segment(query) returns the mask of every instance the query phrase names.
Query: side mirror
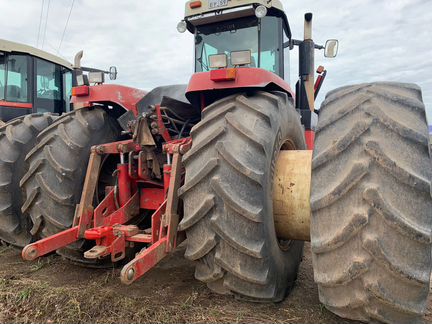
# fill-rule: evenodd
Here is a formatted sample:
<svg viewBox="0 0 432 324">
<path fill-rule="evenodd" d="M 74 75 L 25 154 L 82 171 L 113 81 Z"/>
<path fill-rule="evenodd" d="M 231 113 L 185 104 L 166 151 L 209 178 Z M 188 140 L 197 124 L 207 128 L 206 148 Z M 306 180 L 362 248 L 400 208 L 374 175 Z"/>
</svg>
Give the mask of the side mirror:
<svg viewBox="0 0 432 324">
<path fill-rule="evenodd" d="M 117 73 L 117 68 L 115 66 L 111 66 L 109 69 L 109 76 L 110 80 L 116 80 L 118 72 Z"/>
<path fill-rule="evenodd" d="M 333 58 L 337 56 L 338 52 L 338 47 L 339 43 L 338 40 L 334 39 L 330 39 L 329 41 L 328 39 L 325 45 L 325 51 L 324 56 L 328 58 Z"/>
</svg>

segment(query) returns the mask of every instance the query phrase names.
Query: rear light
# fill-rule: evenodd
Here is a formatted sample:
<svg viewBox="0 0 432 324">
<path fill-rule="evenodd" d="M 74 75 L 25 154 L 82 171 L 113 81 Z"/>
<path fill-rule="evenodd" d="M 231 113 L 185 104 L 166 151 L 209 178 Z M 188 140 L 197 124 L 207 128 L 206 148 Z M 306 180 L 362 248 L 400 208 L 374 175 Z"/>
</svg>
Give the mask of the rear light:
<svg viewBox="0 0 432 324">
<path fill-rule="evenodd" d="M 214 70 L 210 71 L 210 79 L 215 82 L 232 81 L 236 79 L 236 69 L 234 68 L 230 68 L 228 69 L 224 69 Z"/>
<path fill-rule="evenodd" d="M 200 8 L 202 6 L 202 2 L 200 1 L 194 1 L 190 3 L 190 8 L 193 9 Z"/>
<path fill-rule="evenodd" d="M 88 96 L 89 94 L 89 86 L 84 85 L 84 86 L 73 87 L 72 90 L 72 96 L 80 97 L 83 96 Z"/>
</svg>

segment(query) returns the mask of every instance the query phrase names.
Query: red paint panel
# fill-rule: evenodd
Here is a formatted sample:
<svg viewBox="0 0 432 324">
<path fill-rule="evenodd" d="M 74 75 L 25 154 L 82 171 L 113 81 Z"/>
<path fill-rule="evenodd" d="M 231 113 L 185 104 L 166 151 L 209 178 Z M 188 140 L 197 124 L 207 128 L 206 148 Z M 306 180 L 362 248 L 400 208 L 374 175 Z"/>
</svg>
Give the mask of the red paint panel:
<svg viewBox="0 0 432 324">
<path fill-rule="evenodd" d="M 121 207 L 111 214 L 103 219 L 103 223 L 102 226 L 111 226 L 115 224 L 123 224 L 130 220 L 131 216 L 128 212 L 128 208 L 131 208 L 132 204 L 137 203 L 139 198 L 137 193 L 136 192 L 125 205 Z"/>
<path fill-rule="evenodd" d="M 309 150 L 313 150 L 314 148 L 315 132 L 310 130 L 306 130 L 305 132 L 305 136 L 307 147 Z"/>
<path fill-rule="evenodd" d="M 143 188 L 142 190 L 141 188 L 140 201 L 140 207 L 141 209 L 152 210 L 156 210 L 161 206 L 165 199 L 164 190 L 165 189 L 157 188 Z"/>
<path fill-rule="evenodd" d="M 15 108 L 32 109 L 33 107 L 34 106 L 30 103 L 22 103 L 12 102 L 4 101 L 0 101 L 0 106 L 5 107 Z"/>
<path fill-rule="evenodd" d="M 236 71 L 236 76 L 235 81 L 228 81 L 216 82 L 211 80 L 211 72 L 207 72 L 195 73 L 191 78 L 186 93 L 200 92 L 203 91 L 242 88 L 264 88 L 273 85 L 285 91 L 295 98 L 295 94 L 288 83 L 277 75 L 264 69 L 256 68 L 238 68 Z M 217 70 L 221 72 L 225 70 Z"/>
<path fill-rule="evenodd" d="M 117 104 L 128 110 L 132 111 L 136 115 L 138 114 L 136 105 L 147 93 L 146 91 L 124 86 L 109 84 L 103 84 L 101 85 L 90 86 L 90 96 L 81 97 L 73 96 L 71 102 L 78 107 L 84 107 L 99 103 L 109 103 L 109 102 Z"/>
<path fill-rule="evenodd" d="M 118 184 L 119 192 L 118 190 L 119 204 L 123 207 L 128 202 L 131 197 L 131 179 L 129 176 L 128 168 L 128 164 L 119 164 L 117 165 L 118 175 Z"/>
<path fill-rule="evenodd" d="M 112 186 L 112 188 L 106 196 L 102 201 L 94 210 L 93 216 L 94 220 L 94 227 L 97 227 L 102 225 L 105 217 L 114 213 L 116 210 L 114 194 L 114 189 Z"/>
</svg>

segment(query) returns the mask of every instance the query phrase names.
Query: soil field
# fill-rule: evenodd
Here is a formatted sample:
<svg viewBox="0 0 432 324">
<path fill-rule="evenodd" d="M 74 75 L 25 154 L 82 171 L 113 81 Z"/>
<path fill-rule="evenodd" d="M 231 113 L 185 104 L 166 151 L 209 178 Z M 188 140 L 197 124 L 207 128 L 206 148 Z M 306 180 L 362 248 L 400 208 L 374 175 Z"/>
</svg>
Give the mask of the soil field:
<svg viewBox="0 0 432 324">
<path fill-rule="evenodd" d="M 57 256 L 53 255 L 36 262 L 25 262 L 21 260 L 19 251 L 7 246 L 0 246 L 0 323 L 160 323 L 182 323 L 186 322 L 201 323 L 327 323 L 358 323 L 341 319 L 329 312 L 319 303 L 317 289 L 313 281 L 313 277 L 309 246 L 306 247 L 305 256 L 296 286 L 284 302 L 277 304 L 255 304 L 238 301 L 229 296 L 219 296 L 209 291 L 204 285 L 193 278 L 194 268 L 193 264 L 182 257 L 184 252 L 181 248 L 138 281 L 130 286 L 123 286 L 118 279 L 120 269 L 86 269 L 68 262 Z M 432 304 L 424 321 L 432 323 Z"/>
</svg>

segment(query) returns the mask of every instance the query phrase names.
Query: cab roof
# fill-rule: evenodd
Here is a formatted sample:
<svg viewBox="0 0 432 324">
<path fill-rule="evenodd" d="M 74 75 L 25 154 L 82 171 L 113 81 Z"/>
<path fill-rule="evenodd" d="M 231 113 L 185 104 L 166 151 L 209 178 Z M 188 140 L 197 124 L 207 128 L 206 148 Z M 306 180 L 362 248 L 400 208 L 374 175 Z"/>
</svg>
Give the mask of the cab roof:
<svg viewBox="0 0 432 324">
<path fill-rule="evenodd" d="M 194 32 L 195 26 L 213 22 L 216 21 L 216 16 L 218 21 L 225 20 L 224 15 L 220 16 L 219 14 L 227 11 L 226 20 L 241 17 L 241 12 L 236 10 L 239 9 L 253 6 L 254 8 L 260 5 L 267 7 L 269 11 L 269 15 L 280 17 L 284 20 L 284 28 L 289 39 L 291 39 L 291 32 L 287 18 L 282 4 L 280 0 L 226 0 L 225 5 L 223 0 L 205 0 L 197 1 L 191 0 L 186 2 L 185 9 L 185 19 L 188 24 L 189 31 Z M 207 15 L 213 15 L 215 19 L 205 19 Z M 215 7 L 211 7 L 212 3 L 217 3 L 218 1 L 220 5 Z M 246 11 L 243 15 L 250 15 Z"/>
<path fill-rule="evenodd" d="M 15 52 L 27 54 L 31 55 L 62 66 L 67 69 L 72 70 L 73 68 L 73 64 L 59 57 L 39 49 L 26 45 L 6 40 L 0 38 L 0 52 L 9 52 L 7 53 Z"/>
<path fill-rule="evenodd" d="M 185 17 L 187 17 L 195 15 L 218 10 L 243 6 L 253 4 L 266 6 L 268 8 L 274 8 L 279 10 L 283 12 L 284 11 L 283 6 L 280 0 L 227 0 L 227 5 L 218 6 L 214 8 L 210 8 L 211 0 L 201 0 L 201 5 L 194 8 L 190 5 L 199 1 L 189 0 L 191 1 L 187 1 L 185 11 Z"/>
</svg>

